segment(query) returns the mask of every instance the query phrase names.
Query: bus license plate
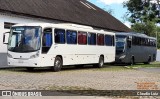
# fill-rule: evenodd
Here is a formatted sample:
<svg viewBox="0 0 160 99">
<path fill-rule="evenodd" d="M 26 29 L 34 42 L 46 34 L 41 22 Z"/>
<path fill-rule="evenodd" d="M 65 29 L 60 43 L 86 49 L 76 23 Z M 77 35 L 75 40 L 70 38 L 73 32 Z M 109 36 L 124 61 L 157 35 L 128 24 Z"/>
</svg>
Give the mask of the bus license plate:
<svg viewBox="0 0 160 99">
<path fill-rule="evenodd" d="M 19 60 L 18 63 L 24 63 L 23 60 Z"/>
</svg>

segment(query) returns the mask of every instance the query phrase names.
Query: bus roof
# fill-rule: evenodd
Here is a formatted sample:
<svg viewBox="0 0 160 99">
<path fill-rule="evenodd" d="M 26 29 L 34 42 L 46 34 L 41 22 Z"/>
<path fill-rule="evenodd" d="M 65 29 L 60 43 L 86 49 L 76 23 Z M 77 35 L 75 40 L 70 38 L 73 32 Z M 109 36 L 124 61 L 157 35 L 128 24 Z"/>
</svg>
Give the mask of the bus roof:
<svg viewBox="0 0 160 99">
<path fill-rule="evenodd" d="M 56 24 L 50 23 L 28 23 L 24 24 L 17 24 L 12 27 L 21 26 L 39 26 L 43 28 L 43 29 L 46 28 L 53 28 L 68 29 L 82 31 L 86 32 L 85 31 L 89 32 L 100 33 L 106 33 L 107 32 L 109 34 L 115 35 L 115 32 L 109 32 L 107 31 L 94 29 L 93 27 L 83 25 L 68 23 L 56 23 L 58 24 L 54 23 Z"/>
<path fill-rule="evenodd" d="M 155 39 L 156 41 L 156 38 L 154 37 L 148 36 L 145 34 L 133 32 L 116 32 L 115 36 L 116 35 L 120 35 L 131 36 L 143 37 L 144 38 Z"/>
</svg>

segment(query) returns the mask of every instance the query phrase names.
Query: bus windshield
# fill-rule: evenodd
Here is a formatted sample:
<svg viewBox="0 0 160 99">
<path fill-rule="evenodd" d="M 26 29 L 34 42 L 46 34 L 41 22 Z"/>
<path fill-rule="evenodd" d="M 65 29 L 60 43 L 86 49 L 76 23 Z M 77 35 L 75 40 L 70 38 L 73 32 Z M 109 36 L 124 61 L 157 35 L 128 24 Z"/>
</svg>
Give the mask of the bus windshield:
<svg viewBox="0 0 160 99">
<path fill-rule="evenodd" d="M 40 27 L 30 26 L 18 26 L 20 27 L 15 27 L 11 28 L 11 32 L 9 40 L 8 49 L 9 51 L 16 52 L 32 52 L 36 51 L 40 49 L 41 41 L 40 39 L 41 35 L 40 37 L 41 33 L 41 29 Z"/>
<path fill-rule="evenodd" d="M 124 52 L 125 50 L 126 36 L 117 35 L 116 38 L 116 54 L 120 54 Z"/>
</svg>

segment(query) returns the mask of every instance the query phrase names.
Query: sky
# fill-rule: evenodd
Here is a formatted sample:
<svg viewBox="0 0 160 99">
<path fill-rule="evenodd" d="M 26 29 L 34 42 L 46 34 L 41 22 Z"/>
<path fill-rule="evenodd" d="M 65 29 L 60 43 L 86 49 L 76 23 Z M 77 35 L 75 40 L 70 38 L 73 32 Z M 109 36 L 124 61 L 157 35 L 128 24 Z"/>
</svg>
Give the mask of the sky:
<svg viewBox="0 0 160 99">
<path fill-rule="evenodd" d="M 113 11 L 113 16 L 122 22 L 127 26 L 130 27 L 130 23 L 126 21 L 124 21 L 122 17 L 124 16 L 127 11 L 127 8 L 123 8 L 123 2 L 128 0 L 87 0 L 90 2 L 103 9 L 104 8 L 108 9 L 112 9 Z"/>
</svg>

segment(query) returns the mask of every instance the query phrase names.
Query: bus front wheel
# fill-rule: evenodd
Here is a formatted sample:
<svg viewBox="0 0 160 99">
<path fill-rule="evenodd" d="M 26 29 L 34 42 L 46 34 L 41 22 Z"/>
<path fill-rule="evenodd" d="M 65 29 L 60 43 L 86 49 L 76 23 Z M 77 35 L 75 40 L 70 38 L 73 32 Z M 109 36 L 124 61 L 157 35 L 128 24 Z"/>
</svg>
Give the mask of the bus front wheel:
<svg viewBox="0 0 160 99">
<path fill-rule="evenodd" d="M 62 67 L 63 62 L 61 58 L 58 56 L 55 58 L 54 65 L 52 68 L 53 71 L 56 72 L 60 71 Z"/>
<path fill-rule="evenodd" d="M 134 65 L 135 64 L 134 57 L 132 57 L 131 60 L 130 65 Z"/>
</svg>

